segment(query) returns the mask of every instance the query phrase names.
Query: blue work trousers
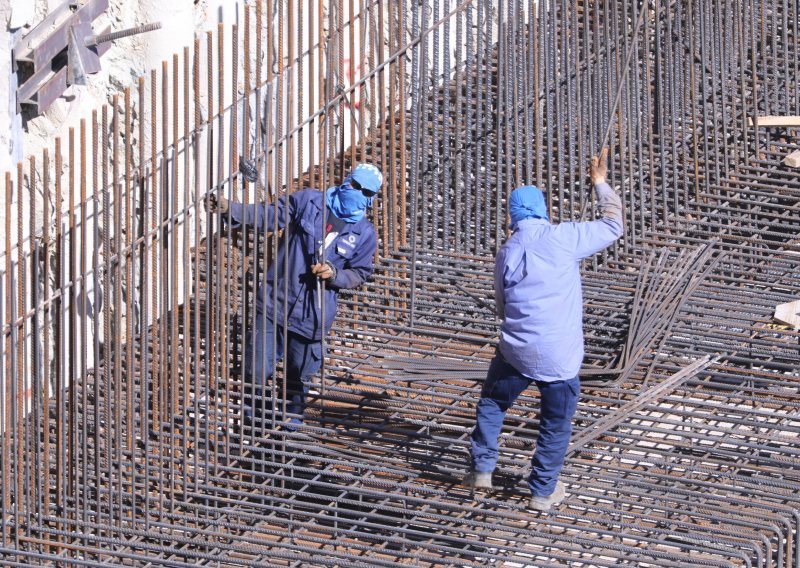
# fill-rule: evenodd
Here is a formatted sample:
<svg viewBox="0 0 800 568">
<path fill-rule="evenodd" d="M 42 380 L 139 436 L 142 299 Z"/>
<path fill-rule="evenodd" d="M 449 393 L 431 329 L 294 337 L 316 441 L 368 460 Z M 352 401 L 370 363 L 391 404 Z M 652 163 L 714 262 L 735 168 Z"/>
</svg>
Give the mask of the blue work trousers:
<svg viewBox="0 0 800 568">
<path fill-rule="evenodd" d="M 472 434 L 472 466 L 474 471 L 489 472 L 494 471 L 498 458 L 498 439 L 506 412 L 522 392 L 533 382 L 540 391 L 540 428 L 528 483 L 533 496 L 547 496 L 553 493 L 559 475 L 563 465 L 571 433 L 571 420 L 576 410 L 580 387 L 579 378 L 554 382 L 535 381 L 522 375 L 498 353 L 492 361 L 481 394 L 477 409 L 476 425 Z"/>
<path fill-rule="evenodd" d="M 253 326 L 247 335 L 245 349 L 245 378 L 243 412 L 246 421 L 267 416 L 265 412 L 273 408 L 268 381 L 272 378 L 275 364 L 284 357 L 284 335 L 286 340 L 286 357 L 285 363 L 287 412 L 302 416 L 312 375 L 320 369 L 322 361 L 322 349 L 321 342 L 301 336 L 290 331 L 286 332 L 281 325 L 275 326 L 272 321 L 259 314 L 255 314 Z M 277 399 L 283 399 L 283 386 L 279 383 L 276 387 Z M 291 422 L 300 422 L 300 418 L 292 418 Z"/>
</svg>

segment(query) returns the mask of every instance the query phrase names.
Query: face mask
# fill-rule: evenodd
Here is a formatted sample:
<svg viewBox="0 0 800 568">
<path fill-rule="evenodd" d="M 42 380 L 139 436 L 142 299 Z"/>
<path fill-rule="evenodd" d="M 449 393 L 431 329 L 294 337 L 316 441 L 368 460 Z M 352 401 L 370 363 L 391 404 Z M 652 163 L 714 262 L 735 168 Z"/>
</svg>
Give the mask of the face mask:
<svg viewBox="0 0 800 568">
<path fill-rule="evenodd" d="M 349 223 L 354 223 L 362 219 L 365 215 L 367 207 L 371 206 L 375 196 L 370 197 L 366 197 L 362 192 L 351 187 L 347 178 L 341 186 L 329 188 L 326 192 L 326 201 L 328 206 L 337 217 Z"/>
</svg>

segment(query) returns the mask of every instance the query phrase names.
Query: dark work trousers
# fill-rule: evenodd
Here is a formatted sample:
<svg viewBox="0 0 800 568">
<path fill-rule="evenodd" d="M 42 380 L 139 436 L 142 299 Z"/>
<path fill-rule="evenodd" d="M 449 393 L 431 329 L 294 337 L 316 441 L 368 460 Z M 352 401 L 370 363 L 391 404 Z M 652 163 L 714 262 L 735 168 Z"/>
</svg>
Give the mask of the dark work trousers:
<svg viewBox="0 0 800 568">
<path fill-rule="evenodd" d="M 571 420 L 576 410 L 580 387 L 579 378 L 554 382 L 535 381 L 523 376 L 498 353 L 492 361 L 481 394 L 477 409 L 476 425 L 472 434 L 472 467 L 475 472 L 490 472 L 494 470 L 498 459 L 498 439 L 506 412 L 518 397 L 531 383 L 535 383 L 540 392 L 540 420 L 539 433 L 528 483 L 533 496 L 547 496 L 553 493 L 558 477 L 563 465 L 571 433 Z"/>
<path fill-rule="evenodd" d="M 291 423 L 299 423 L 305 407 L 305 400 L 310 384 L 311 376 L 321 368 L 322 352 L 321 342 L 303 337 L 290 331 L 286 332 L 281 325 L 274 326 L 272 321 L 256 313 L 251 331 L 247 335 L 245 349 L 245 375 L 243 415 L 246 422 L 252 422 L 254 418 L 266 418 L 271 414 L 272 402 L 269 381 L 272 377 L 275 364 L 283 358 L 284 342 L 284 334 L 287 342 L 285 358 L 287 412 L 298 416 L 291 419 Z M 278 400 L 283 398 L 283 384 L 277 384 L 275 392 Z"/>
</svg>

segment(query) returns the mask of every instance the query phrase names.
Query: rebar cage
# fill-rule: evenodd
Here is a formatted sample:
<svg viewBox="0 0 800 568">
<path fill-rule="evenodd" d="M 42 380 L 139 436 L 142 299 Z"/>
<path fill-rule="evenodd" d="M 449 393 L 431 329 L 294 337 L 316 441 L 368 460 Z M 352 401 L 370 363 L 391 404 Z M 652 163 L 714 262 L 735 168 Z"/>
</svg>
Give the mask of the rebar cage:
<svg viewBox="0 0 800 568">
<path fill-rule="evenodd" d="M 0 425 L 0 551 L 4 565 L 252 566 L 257 565 L 800 566 L 798 328 L 772 320 L 776 307 L 799 299 L 798 175 L 780 160 L 798 144 L 795 129 L 759 125 L 760 117 L 800 115 L 800 6 L 787 0 L 577 1 L 470 0 L 258 2 L 244 5 L 240 25 L 210 31 L 87 117 L 63 139 L 6 175 L 0 285 Z M 568 498 L 550 514 L 528 511 L 525 478 L 538 426 L 536 389 L 523 395 L 506 419 L 494 494 L 474 494 L 458 484 L 469 463 L 469 433 L 482 380 L 496 343 L 492 282 L 493 255 L 507 234 L 506 197 L 515 186 L 533 183 L 544 189 L 553 223 L 592 219 L 595 205 L 585 169 L 611 122 L 611 181 L 624 199 L 626 228 L 621 242 L 583 264 L 586 348 L 579 407 L 564 473 Z M 371 162 L 383 170 L 386 182 L 371 214 L 379 239 L 373 278 L 358 290 L 340 295 L 340 309 L 302 424 L 288 429 L 285 404 L 273 404 L 267 420 L 252 427 L 241 422 L 244 339 L 254 320 L 253 296 L 280 244 L 278 235 L 232 230 L 202 205 L 210 191 L 243 203 L 274 202 L 301 188 L 334 186 L 357 162 Z M 279 366 L 269 386 L 275 402 L 285 397 L 286 377 Z M 240 172 L 257 171 L 255 183 Z"/>
</svg>

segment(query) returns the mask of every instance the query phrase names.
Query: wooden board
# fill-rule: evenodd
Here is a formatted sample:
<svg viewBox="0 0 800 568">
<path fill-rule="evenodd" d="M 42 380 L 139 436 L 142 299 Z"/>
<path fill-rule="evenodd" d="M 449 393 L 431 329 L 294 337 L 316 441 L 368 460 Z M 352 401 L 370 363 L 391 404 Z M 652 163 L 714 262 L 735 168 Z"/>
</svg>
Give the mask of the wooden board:
<svg viewBox="0 0 800 568">
<path fill-rule="evenodd" d="M 800 300 L 794 301 L 778 305 L 775 310 L 774 319 L 783 323 L 794 327 L 800 329 Z"/>
<path fill-rule="evenodd" d="M 800 149 L 791 153 L 785 157 L 783 161 L 785 165 L 795 168 L 800 168 Z"/>
<path fill-rule="evenodd" d="M 758 127 L 793 127 L 800 128 L 800 116 L 769 116 L 764 116 L 758 117 Z M 754 122 L 752 118 L 748 118 L 748 126 L 753 126 Z"/>
</svg>

